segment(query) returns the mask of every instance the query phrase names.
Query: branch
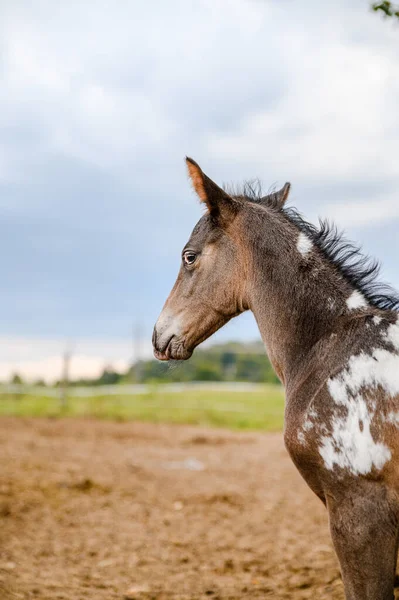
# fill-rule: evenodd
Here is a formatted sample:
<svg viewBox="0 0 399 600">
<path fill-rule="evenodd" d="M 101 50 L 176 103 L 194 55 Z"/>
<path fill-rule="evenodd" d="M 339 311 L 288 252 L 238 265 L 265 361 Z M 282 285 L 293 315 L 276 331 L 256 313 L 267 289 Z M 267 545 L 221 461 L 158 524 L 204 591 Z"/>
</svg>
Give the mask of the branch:
<svg viewBox="0 0 399 600">
<path fill-rule="evenodd" d="M 372 10 L 376 12 L 381 11 L 384 15 L 386 17 L 397 17 L 399 20 L 399 6 L 397 6 L 393 5 L 391 1 L 384 0 L 383 2 L 377 3 L 373 3 L 372 6 Z"/>
</svg>

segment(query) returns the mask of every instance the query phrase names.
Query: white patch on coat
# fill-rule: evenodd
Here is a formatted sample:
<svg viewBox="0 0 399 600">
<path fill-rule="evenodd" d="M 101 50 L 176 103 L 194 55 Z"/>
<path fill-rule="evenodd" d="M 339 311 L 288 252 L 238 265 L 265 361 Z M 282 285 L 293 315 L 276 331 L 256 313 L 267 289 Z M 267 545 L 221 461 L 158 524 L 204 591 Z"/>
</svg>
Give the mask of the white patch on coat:
<svg viewBox="0 0 399 600">
<path fill-rule="evenodd" d="M 367 305 L 366 299 L 364 297 L 358 290 L 355 290 L 346 301 L 347 306 L 350 310 L 354 310 L 360 308 L 366 307 Z"/>
<path fill-rule="evenodd" d="M 306 417 L 307 415 L 306 421 L 303 423 L 302 428 L 305 431 L 310 431 L 315 425 L 315 421 L 317 418 L 317 413 L 313 407 L 313 405 L 308 411 Z"/>
<path fill-rule="evenodd" d="M 337 376 L 328 381 L 328 387 L 330 394 L 336 405 L 343 408 L 343 415 L 338 409 L 332 420 L 332 432 L 328 435 L 322 437 L 319 451 L 324 460 L 325 466 L 329 469 L 333 469 L 335 465 L 347 469 L 354 474 L 368 474 L 372 468 L 381 469 L 391 457 L 391 451 L 386 445 L 373 439 L 370 429 L 376 409 L 376 402 L 370 399 L 366 402 L 361 392 L 364 389 L 375 389 L 381 387 L 387 395 L 393 398 L 399 394 L 399 355 L 383 349 L 376 349 L 370 354 L 361 353 L 351 357 L 346 368 Z M 396 340 L 396 330 L 391 330 L 391 335 Z"/>
<path fill-rule="evenodd" d="M 335 305 L 335 301 L 332 297 L 328 298 L 327 303 L 329 309 L 332 310 L 334 309 Z"/>
<path fill-rule="evenodd" d="M 308 419 L 303 423 L 303 427 L 304 431 L 309 431 L 314 427 L 314 423 Z"/>
<path fill-rule="evenodd" d="M 382 319 L 382 318 L 378 316 L 374 316 L 373 318 L 373 322 L 375 325 L 379 325 L 381 323 Z"/>
<path fill-rule="evenodd" d="M 352 473 L 357 475 L 370 473 L 374 466 L 379 471 L 391 457 L 391 451 L 386 445 L 380 442 L 375 442 L 370 431 L 370 427 L 374 413 L 369 411 L 365 401 L 360 396 L 356 399 L 349 403 L 347 415 L 342 418 L 336 417 L 333 421 L 333 430 L 331 436 L 324 436 L 321 441 L 320 453 L 327 468 L 331 470 L 336 466 L 347 469 Z"/>
<path fill-rule="evenodd" d="M 386 333 L 386 338 L 399 352 L 399 317 L 396 322 L 396 323 L 390 325 L 387 330 Z"/>
<path fill-rule="evenodd" d="M 399 355 L 379 347 L 370 354 L 361 353 L 350 358 L 347 368 L 340 373 L 337 377 L 329 380 L 328 386 L 330 393 L 337 404 L 346 405 L 350 399 L 349 392 L 354 396 L 359 393 L 361 387 L 374 388 L 381 386 L 390 397 L 394 397 L 399 394 Z"/>
<path fill-rule="evenodd" d="M 399 425 L 399 412 L 397 412 L 391 411 L 387 416 L 386 421 L 390 423 L 392 423 L 396 425 Z"/>
<path fill-rule="evenodd" d="M 302 256 L 306 256 L 311 250 L 313 246 L 312 241 L 307 237 L 305 233 L 301 232 L 299 235 L 297 243 L 297 249 L 300 253 Z"/>
<path fill-rule="evenodd" d="M 300 444 L 305 444 L 306 438 L 305 434 L 315 428 L 317 421 L 316 422 L 317 417 L 317 413 L 313 407 L 310 407 L 306 415 L 306 419 L 302 425 L 302 430 L 298 432 L 298 440 L 302 443 Z M 324 428 L 320 424 L 318 428 L 320 430 Z"/>
<path fill-rule="evenodd" d="M 299 431 L 297 435 L 298 441 L 303 445 L 305 445 L 306 441 L 304 434 L 302 431 Z"/>
</svg>

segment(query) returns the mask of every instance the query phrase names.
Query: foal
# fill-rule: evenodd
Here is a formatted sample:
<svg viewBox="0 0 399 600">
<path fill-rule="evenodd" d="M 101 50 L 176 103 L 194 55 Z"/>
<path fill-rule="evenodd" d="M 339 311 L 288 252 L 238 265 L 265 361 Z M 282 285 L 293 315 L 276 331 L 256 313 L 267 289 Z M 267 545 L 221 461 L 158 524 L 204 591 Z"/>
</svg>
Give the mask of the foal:
<svg viewBox="0 0 399 600">
<path fill-rule="evenodd" d="M 283 208 L 291 187 L 288 183 L 278 192 L 260 198 L 249 192 L 231 196 L 207 177 L 192 159 L 186 158 L 187 166 L 194 189 L 208 210 L 197 224 L 182 254 L 182 263 L 178 277 L 155 326 L 153 337 L 154 354 L 159 360 L 188 359 L 196 346 L 234 317 L 249 309 L 254 314 L 272 365 L 285 387 L 286 397 L 284 441 L 293 461 L 307 483 L 327 507 L 332 538 L 340 563 L 347 600 L 392 600 L 399 538 L 399 330 L 398 299 L 390 289 L 376 285 L 377 264 L 368 262 L 353 246 L 343 241 L 335 229 L 322 222 L 319 229 L 304 221 L 294 209 Z"/>
</svg>

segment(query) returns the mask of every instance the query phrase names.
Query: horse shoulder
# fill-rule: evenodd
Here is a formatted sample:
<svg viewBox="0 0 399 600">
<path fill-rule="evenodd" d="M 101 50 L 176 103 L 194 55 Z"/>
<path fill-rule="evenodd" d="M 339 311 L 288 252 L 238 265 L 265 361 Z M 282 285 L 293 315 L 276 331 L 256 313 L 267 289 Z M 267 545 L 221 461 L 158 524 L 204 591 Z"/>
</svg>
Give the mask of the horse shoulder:
<svg viewBox="0 0 399 600">
<path fill-rule="evenodd" d="M 289 417 L 286 424 L 285 441 L 288 451 L 301 472 L 312 466 L 312 470 L 324 475 L 363 477 L 375 479 L 388 478 L 394 487 L 399 489 L 399 471 L 397 467 L 399 458 L 399 334 L 397 322 L 381 329 L 380 342 L 366 345 L 347 357 L 343 365 L 330 376 L 315 394 L 309 395 L 306 402 L 306 390 L 297 389 L 294 397 L 288 398 L 288 403 L 302 410 L 287 410 Z"/>
</svg>

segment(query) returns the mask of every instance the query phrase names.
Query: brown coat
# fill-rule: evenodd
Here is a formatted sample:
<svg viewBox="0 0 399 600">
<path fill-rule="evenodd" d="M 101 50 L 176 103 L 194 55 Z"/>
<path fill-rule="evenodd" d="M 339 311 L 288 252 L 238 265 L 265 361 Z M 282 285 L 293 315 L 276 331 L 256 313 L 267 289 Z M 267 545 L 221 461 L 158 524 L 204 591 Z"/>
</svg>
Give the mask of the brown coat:
<svg viewBox="0 0 399 600">
<path fill-rule="evenodd" d="M 347 600 L 392 600 L 399 535 L 399 339 L 398 298 L 392 291 L 377 284 L 378 265 L 367 261 L 358 250 L 339 236 L 335 228 L 323 223 L 317 228 L 304 221 L 296 211 L 283 207 L 291 187 L 287 183 L 281 191 L 262 198 L 247 190 L 240 194 L 230 195 L 207 177 L 192 159 L 187 159 L 188 170 L 195 190 L 208 212 L 200 219 L 183 251 L 180 273 L 154 329 L 154 355 L 161 360 L 189 359 L 195 347 L 231 319 L 246 310 L 253 312 L 272 364 L 286 390 L 285 443 L 293 461 L 308 484 L 325 504 L 329 512 L 331 534 L 340 562 Z"/>
</svg>

